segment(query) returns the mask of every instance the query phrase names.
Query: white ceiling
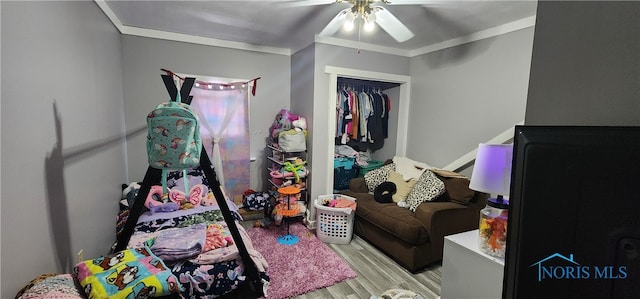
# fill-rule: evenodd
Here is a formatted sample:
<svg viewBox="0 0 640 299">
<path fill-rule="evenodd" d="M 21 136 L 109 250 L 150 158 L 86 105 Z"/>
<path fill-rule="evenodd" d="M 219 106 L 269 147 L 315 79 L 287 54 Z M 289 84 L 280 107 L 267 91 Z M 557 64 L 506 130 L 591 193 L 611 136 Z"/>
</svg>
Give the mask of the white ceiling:
<svg viewBox="0 0 640 299">
<path fill-rule="evenodd" d="M 335 43 L 341 42 L 360 45 L 365 49 L 372 45 L 410 51 L 423 48 L 450 40 L 468 36 L 494 27 L 516 22 L 535 16 L 538 1 L 530 0 L 513 1 L 447 0 L 416 0 L 410 5 L 398 4 L 394 5 L 376 4 L 385 7 L 409 28 L 416 36 L 402 44 L 397 42 L 379 27 L 372 34 L 363 32 L 359 35 L 357 30 L 347 33 L 339 31 L 332 37 L 317 37 L 317 35 L 332 18 L 341 10 L 351 6 L 347 3 L 338 3 L 300 6 L 290 5 L 293 0 L 267 1 L 254 0 L 250 1 L 148 1 L 96 0 L 108 15 L 112 12 L 111 18 L 116 25 L 131 31 L 153 32 L 153 34 L 176 33 L 197 37 L 284 49 L 294 52 L 305 47 L 314 41 L 329 41 Z"/>
</svg>

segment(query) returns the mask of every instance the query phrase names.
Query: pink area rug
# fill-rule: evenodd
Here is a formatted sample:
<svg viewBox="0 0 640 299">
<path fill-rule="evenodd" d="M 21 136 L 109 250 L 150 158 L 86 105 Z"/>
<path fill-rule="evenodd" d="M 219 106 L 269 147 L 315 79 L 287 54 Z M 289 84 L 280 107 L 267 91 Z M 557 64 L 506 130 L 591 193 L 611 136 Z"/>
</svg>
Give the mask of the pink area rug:
<svg viewBox="0 0 640 299">
<path fill-rule="evenodd" d="M 252 228 L 247 231 L 255 248 L 262 253 L 269 265 L 267 270 L 270 280 L 267 295 L 269 299 L 289 298 L 315 290 L 333 285 L 337 283 L 357 276 L 347 263 L 325 244 L 316 237 L 314 232 L 309 230 L 302 223 L 291 223 L 289 228 L 290 234 L 298 237 L 299 241 L 293 245 L 286 245 L 278 243 L 277 238 L 287 234 L 287 227 L 283 224 L 278 227 L 262 228 Z"/>
</svg>

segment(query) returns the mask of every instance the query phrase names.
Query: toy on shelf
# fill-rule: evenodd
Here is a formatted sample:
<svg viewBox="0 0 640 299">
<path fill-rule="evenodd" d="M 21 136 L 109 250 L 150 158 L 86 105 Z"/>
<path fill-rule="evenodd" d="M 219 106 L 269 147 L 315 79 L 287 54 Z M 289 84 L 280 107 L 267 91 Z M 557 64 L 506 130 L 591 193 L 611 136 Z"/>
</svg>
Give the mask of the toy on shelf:
<svg viewBox="0 0 640 299">
<path fill-rule="evenodd" d="M 278 189 L 278 192 L 281 196 L 280 204 L 279 202 L 275 207 L 276 214 L 284 217 L 290 217 L 297 216 L 300 212 L 300 207 L 297 203 L 298 197 L 300 194 L 300 189 L 291 185 L 286 187 L 282 187 Z M 290 234 L 289 228 L 289 224 L 287 222 L 287 234 L 278 238 L 278 242 L 282 244 L 288 245 L 292 245 L 297 243 L 299 239 L 298 237 Z"/>
</svg>

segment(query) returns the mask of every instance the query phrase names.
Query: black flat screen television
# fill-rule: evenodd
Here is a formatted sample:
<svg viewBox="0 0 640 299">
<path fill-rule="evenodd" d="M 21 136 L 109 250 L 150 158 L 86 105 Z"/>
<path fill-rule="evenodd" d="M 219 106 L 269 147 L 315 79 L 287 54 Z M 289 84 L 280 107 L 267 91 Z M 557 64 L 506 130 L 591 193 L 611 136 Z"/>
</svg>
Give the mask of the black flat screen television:
<svg viewBox="0 0 640 299">
<path fill-rule="evenodd" d="M 515 130 L 505 266 L 503 281 L 503 299 L 517 298 L 640 298 L 640 127 L 541 126 L 516 126 Z"/>
</svg>

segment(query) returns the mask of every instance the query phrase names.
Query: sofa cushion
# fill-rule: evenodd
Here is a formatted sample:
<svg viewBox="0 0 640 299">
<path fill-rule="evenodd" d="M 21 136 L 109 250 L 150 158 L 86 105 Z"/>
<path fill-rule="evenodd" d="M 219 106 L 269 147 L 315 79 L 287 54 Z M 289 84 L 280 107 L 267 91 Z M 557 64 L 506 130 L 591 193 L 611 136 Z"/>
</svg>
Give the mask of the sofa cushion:
<svg viewBox="0 0 640 299">
<path fill-rule="evenodd" d="M 431 201 L 435 199 L 441 195 L 446 191 L 444 182 L 438 178 L 432 171 L 426 170 L 420 177 L 416 183 L 413 187 L 407 198 L 407 204 L 410 210 L 414 212 L 418 206 L 423 202 L 427 201 Z"/>
<path fill-rule="evenodd" d="M 474 196 L 476 191 L 469 189 L 470 182 L 467 178 L 451 177 L 439 177 L 444 184 L 446 189 L 446 195 L 449 199 L 449 201 L 465 205 L 467 205 Z"/>
<path fill-rule="evenodd" d="M 418 219 L 414 217 L 414 213 L 404 208 L 399 207 L 394 203 L 379 203 L 375 201 L 373 194 L 363 193 L 359 193 L 352 195 L 345 193 L 351 196 L 357 196 L 358 204 L 356 211 L 356 215 L 364 221 L 368 222 L 393 235 L 405 242 L 414 245 L 418 245 L 426 243 L 429 239 L 429 235 L 426 226 Z"/>
<path fill-rule="evenodd" d="M 372 171 L 367 172 L 364 176 L 365 181 L 367 185 L 369 192 L 374 192 L 376 187 L 383 182 L 387 181 L 389 172 L 395 170 L 395 164 L 388 164 Z"/>
<path fill-rule="evenodd" d="M 416 179 L 410 179 L 407 181 L 404 180 L 402 174 L 398 173 L 394 171 L 390 171 L 388 177 L 387 181 L 396 184 L 396 192 L 392 196 L 393 202 L 397 203 L 406 200 L 409 194 L 416 183 Z"/>
</svg>

